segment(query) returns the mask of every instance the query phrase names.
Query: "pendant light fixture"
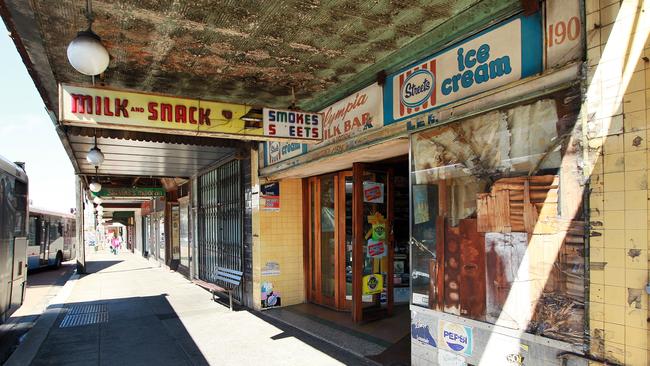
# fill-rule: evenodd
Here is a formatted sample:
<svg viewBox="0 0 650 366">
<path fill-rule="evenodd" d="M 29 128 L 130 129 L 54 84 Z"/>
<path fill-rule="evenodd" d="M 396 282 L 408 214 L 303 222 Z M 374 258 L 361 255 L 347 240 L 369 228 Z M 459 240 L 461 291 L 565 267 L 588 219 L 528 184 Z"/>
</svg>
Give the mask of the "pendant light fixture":
<svg viewBox="0 0 650 366">
<path fill-rule="evenodd" d="M 95 169 L 96 173 L 94 181 L 89 184 L 89 188 L 92 192 L 96 193 L 102 190 L 102 186 L 99 182 L 98 175 L 98 166 L 95 166 Z"/>
<path fill-rule="evenodd" d="M 93 76 L 103 73 L 108 66 L 110 60 L 109 53 L 101 42 L 101 38 L 92 31 L 91 27 L 94 20 L 92 12 L 91 0 L 87 0 L 86 5 L 86 16 L 88 23 L 88 29 L 78 32 L 76 38 L 71 41 L 67 49 L 67 56 L 69 61 L 73 68 L 84 75 Z"/>
<path fill-rule="evenodd" d="M 104 159 L 104 155 L 101 151 L 97 146 L 97 142 L 96 131 L 95 133 L 94 142 L 94 146 L 90 149 L 87 155 L 86 159 L 89 163 L 97 168 L 98 167 L 103 163 Z"/>
</svg>

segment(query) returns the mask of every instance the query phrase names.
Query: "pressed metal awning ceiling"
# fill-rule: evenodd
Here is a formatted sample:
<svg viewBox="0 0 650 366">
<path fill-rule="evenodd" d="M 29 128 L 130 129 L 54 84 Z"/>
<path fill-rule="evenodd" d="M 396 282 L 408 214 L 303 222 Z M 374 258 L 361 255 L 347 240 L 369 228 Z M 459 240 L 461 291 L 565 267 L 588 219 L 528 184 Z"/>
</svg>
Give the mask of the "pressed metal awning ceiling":
<svg viewBox="0 0 650 366">
<path fill-rule="evenodd" d="M 100 35 L 111 57 L 108 69 L 95 80 L 99 86 L 175 95 L 190 98 L 285 108 L 292 102 L 292 88 L 299 107 L 309 111 L 317 111 L 329 104 L 442 47 L 521 10 L 520 0 L 498 0 L 368 1 L 346 0 L 323 1 L 309 0 L 242 1 L 219 0 L 184 1 L 93 0 L 94 31 Z M 85 1 L 5 0 L 0 2 L 0 13 L 32 78 L 54 120 L 58 120 L 58 83 L 90 84 L 91 79 L 75 71 L 68 62 L 65 50 L 78 31 L 86 28 Z M 106 161 L 99 171 L 104 174 L 148 176 L 188 176 L 247 145 L 228 144 L 223 138 L 212 144 L 193 137 L 171 140 L 128 131 L 117 134 L 100 131 L 99 146 L 106 155 Z M 94 168 L 85 163 L 85 155 L 92 145 L 92 135 L 87 132 L 57 126 L 57 131 L 78 173 L 94 175 Z"/>
</svg>

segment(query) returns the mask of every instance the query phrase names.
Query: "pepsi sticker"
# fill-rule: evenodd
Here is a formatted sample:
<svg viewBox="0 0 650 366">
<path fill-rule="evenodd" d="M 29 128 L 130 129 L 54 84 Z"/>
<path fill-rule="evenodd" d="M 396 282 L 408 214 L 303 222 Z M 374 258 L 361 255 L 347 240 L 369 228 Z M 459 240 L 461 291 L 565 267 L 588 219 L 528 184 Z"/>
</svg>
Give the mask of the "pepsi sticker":
<svg viewBox="0 0 650 366">
<path fill-rule="evenodd" d="M 445 349 L 468 356 L 472 356 L 473 346 L 473 328 L 466 326 L 442 320 L 440 320 L 439 324 L 438 341 L 439 347 Z"/>
</svg>

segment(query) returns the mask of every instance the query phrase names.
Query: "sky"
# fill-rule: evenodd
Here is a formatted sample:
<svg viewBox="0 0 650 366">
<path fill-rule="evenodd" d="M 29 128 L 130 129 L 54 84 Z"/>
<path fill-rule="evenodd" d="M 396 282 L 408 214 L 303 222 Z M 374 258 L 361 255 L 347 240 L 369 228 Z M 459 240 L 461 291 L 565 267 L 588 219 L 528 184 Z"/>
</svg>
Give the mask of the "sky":
<svg viewBox="0 0 650 366">
<path fill-rule="evenodd" d="M 0 81 L 0 155 L 11 161 L 22 161 L 26 163 L 26 169 L 29 179 L 29 195 L 33 206 L 59 212 L 69 212 L 69 209 L 75 207 L 75 179 L 73 167 L 55 131 L 53 123 L 47 113 L 43 102 L 16 49 L 3 22 L 0 22 Z"/>
</svg>

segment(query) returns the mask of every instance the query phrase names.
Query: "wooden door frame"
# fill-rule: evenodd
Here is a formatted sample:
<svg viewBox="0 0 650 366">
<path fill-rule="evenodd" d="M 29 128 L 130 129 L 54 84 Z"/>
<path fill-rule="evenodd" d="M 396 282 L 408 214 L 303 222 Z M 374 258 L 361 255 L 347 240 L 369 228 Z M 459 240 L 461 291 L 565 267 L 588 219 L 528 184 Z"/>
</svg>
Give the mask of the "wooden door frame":
<svg viewBox="0 0 650 366">
<path fill-rule="evenodd" d="M 346 177 L 353 177 L 353 172 L 350 170 L 346 170 L 338 173 L 337 201 L 338 205 L 337 215 L 338 251 L 337 261 L 340 268 L 337 272 L 339 277 L 337 281 L 338 293 L 336 301 L 337 308 L 343 310 L 349 310 L 352 306 L 352 301 L 347 301 L 346 296 L 347 279 L 346 276 L 346 236 L 347 232 L 346 221 L 346 194 L 345 187 Z M 353 250 L 353 259 L 354 257 L 354 248 Z M 353 216 L 353 223 L 354 221 L 354 214 Z"/>
<path fill-rule="evenodd" d="M 391 167 L 387 169 L 379 165 L 368 163 L 353 163 L 353 235 L 354 239 L 353 256 L 353 299 L 352 310 L 353 322 L 363 322 L 362 285 L 363 247 L 365 239 L 363 229 L 363 173 L 367 170 L 376 170 L 386 172 L 386 214 L 387 225 L 386 229 L 387 233 L 387 262 L 386 275 L 387 301 L 386 310 L 388 316 L 392 315 L 394 304 L 393 294 L 394 290 L 393 278 L 394 272 L 394 239 L 393 228 L 394 206 L 394 169 Z"/>
<path fill-rule="evenodd" d="M 322 294 L 322 266 L 321 247 L 322 243 L 320 238 L 321 228 L 321 187 L 320 180 L 323 176 L 332 175 L 334 182 L 334 211 L 338 222 L 339 198 L 339 174 L 335 173 L 330 173 L 322 175 L 306 178 L 304 183 L 306 187 L 305 200 L 303 205 L 303 209 L 306 218 L 304 221 L 306 229 L 304 234 L 305 244 L 304 248 L 306 254 L 304 257 L 305 261 L 304 265 L 307 283 L 305 287 L 308 300 L 321 305 L 330 307 L 337 308 L 340 301 L 340 288 L 339 284 L 340 280 L 341 264 L 339 260 L 340 256 L 340 237 L 338 223 L 335 223 L 334 234 L 334 296 L 325 298 Z M 314 224 L 314 234 L 312 237 L 311 228 L 312 221 Z M 314 203 L 312 207 L 311 200 L 312 193 L 314 196 Z M 310 264 L 313 257 L 314 269 Z M 315 206 L 316 215 L 313 214 Z M 310 285 L 314 282 L 314 288 Z"/>
</svg>

